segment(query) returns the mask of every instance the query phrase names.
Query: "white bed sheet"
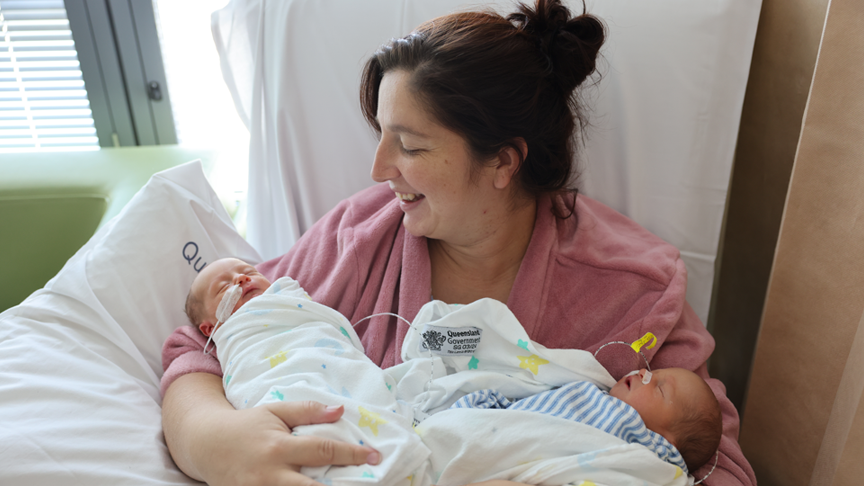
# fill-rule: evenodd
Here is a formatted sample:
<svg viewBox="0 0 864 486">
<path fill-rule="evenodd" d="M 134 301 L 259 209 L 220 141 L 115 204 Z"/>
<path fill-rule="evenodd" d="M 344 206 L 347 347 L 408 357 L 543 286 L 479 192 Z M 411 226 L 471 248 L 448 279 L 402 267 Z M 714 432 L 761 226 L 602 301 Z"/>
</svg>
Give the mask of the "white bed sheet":
<svg viewBox="0 0 864 486">
<path fill-rule="evenodd" d="M 761 0 L 718 0 L 707 2 L 684 0 L 588 0 L 588 11 L 602 18 L 609 28 L 601 65 L 602 81 L 586 93 L 592 109 L 586 149 L 579 163 L 584 170 L 581 186 L 585 193 L 624 213 L 680 249 L 689 273 L 688 300 L 703 320 L 707 319 L 717 250 L 738 127 L 760 8 Z M 513 11 L 513 0 L 467 2 L 463 0 L 286 0 L 277 2 L 234 0 L 212 16 L 212 26 L 225 77 L 240 113 L 251 132 L 248 239 L 267 259 L 283 254 L 306 229 L 342 199 L 373 183 L 369 175 L 376 140 L 360 114 L 358 96 L 360 71 L 365 60 L 387 39 L 406 35 L 421 22 L 455 10 L 489 5 L 505 13 Z M 581 1 L 565 0 L 574 12 L 581 10 Z"/>
</svg>

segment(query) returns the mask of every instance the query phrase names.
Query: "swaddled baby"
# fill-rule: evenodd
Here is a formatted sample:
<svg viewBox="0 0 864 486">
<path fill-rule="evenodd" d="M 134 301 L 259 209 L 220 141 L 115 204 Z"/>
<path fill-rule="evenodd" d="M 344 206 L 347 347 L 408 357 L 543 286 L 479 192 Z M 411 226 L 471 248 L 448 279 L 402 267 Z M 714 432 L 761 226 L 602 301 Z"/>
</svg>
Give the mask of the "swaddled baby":
<svg viewBox="0 0 864 486">
<path fill-rule="evenodd" d="M 296 400 L 314 399 L 325 403 L 346 405 L 346 414 L 335 424 L 310 426 L 308 433 L 371 445 L 382 453 L 383 461 L 376 467 L 356 466 L 364 471 L 358 474 L 348 471 L 355 467 L 304 469 L 303 473 L 315 478 L 336 480 L 348 478 L 350 474 L 386 482 L 385 475 L 395 468 L 396 472 L 387 476 L 400 479 L 422 475 L 413 473 L 423 468 L 430 454 L 413 430 L 414 412 L 403 397 L 396 397 L 397 379 L 371 362 L 363 353 L 359 339 L 350 324 L 337 312 L 313 302 L 292 279 L 282 278 L 273 285 L 250 265 L 235 259 L 222 259 L 206 266 L 193 283 L 187 298 L 187 316 L 200 331 L 217 342 L 224 376 L 223 381 L 229 399 L 237 409 L 283 399 Z M 693 471 L 709 459 L 719 444 L 721 421 L 718 403 L 707 384 L 694 373 L 682 369 L 656 370 L 649 378 L 646 369 L 622 379 L 607 393 L 590 382 L 577 382 L 512 403 L 493 391 L 470 394 L 458 401 L 454 407 L 505 408 L 550 414 L 584 423 L 629 442 L 645 445 L 667 461 Z M 229 317 L 252 299 L 262 295 L 274 302 L 281 300 L 297 322 L 284 329 L 277 327 L 284 322 L 266 321 L 271 304 L 245 309 L 229 321 Z M 252 365 L 239 369 L 240 356 L 262 340 L 274 341 L 294 340 L 284 351 L 252 352 Z M 272 376 L 259 392 L 238 394 L 234 386 L 241 381 L 253 382 L 268 374 Z M 547 405 L 564 400 L 578 406 L 579 414 L 560 413 L 561 406 L 553 410 Z M 290 395 L 281 386 L 273 386 L 274 380 L 289 383 Z M 427 473 L 436 482 L 443 477 L 440 470 Z M 234 303 L 217 317 L 220 303 Z M 357 382 L 366 386 L 351 388 Z"/>
<path fill-rule="evenodd" d="M 669 368 L 652 371 L 641 369 L 622 378 L 607 393 L 592 383 L 584 381 L 576 382 L 514 402 L 494 390 L 485 390 L 466 395 L 453 405 L 459 408 L 479 408 L 535 411 L 581 422 L 614 434 L 631 443 L 639 443 L 655 450 L 661 458 L 679 466 L 682 459 L 690 471 L 696 470 L 714 457 L 722 434 L 722 417 L 717 400 L 707 383 L 694 373 L 680 368 Z M 656 443 L 656 438 L 645 433 L 638 419 L 644 423 L 644 427 L 660 435 L 675 447 L 680 456 L 673 450 L 664 450 L 662 443 Z"/>
</svg>

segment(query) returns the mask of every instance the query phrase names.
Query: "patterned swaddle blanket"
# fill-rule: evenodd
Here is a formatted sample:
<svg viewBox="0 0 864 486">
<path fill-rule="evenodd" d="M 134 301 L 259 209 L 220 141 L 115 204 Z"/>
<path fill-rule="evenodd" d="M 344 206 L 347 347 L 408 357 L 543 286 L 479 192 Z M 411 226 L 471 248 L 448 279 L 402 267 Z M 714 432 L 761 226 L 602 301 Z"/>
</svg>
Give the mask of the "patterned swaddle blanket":
<svg viewBox="0 0 864 486">
<path fill-rule="evenodd" d="M 336 423 L 296 427 L 293 432 L 370 445 L 383 453 L 381 465 L 305 468 L 301 472 L 327 485 L 375 484 L 417 486 L 466 484 L 490 479 L 504 479 L 535 484 L 582 484 L 686 485 L 686 477 L 681 468 L 659 459 L 654 452 L 588 425 L 533 411 L 450 408 L 459 398 L 487 388 L 517 400 L 575 382 L 587 382 L 606 390 L 615 382 L 595 359 L 585 351 L 548 349 L 530 341 L 521 326 L 506 306 L 489 298 L 462 307 L 434 301 L 421 308 L 402 346 L 403 363 L 383 371 L 365 356 L 361 342 L 349 322 L 338 312 L 312 301 L 294 280 L 282 277 L 262 295 L 248 302 L 214 333 L 223 370 L 226 395 L 237 409 L 283 400 L 314 400 L 330 405 L 345 405 L 345 415 Z"/>
</svg>

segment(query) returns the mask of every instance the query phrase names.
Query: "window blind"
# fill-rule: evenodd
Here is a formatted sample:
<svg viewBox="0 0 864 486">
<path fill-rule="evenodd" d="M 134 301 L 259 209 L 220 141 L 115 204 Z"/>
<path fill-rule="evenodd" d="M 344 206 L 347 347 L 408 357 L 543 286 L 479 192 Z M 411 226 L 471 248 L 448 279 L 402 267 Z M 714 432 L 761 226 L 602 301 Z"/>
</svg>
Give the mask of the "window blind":
<svg viewBox="0 0 864 486">
<path fill-rule="evenodd" d="M 0 152 L 94 150 L 100 148 L 63 0 L 0 0 Z"/>
</svg>

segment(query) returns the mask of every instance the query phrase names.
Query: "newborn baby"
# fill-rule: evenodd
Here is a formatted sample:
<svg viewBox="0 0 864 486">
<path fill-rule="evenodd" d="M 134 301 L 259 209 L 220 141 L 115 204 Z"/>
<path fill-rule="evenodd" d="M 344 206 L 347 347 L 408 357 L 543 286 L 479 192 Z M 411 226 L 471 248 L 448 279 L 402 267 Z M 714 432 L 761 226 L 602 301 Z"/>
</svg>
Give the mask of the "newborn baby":
<svg viewBox="0 0 864 486">
<path fill-rule="evenodd" d="M 705 381 L 693 372 L 680 368 L 669 368 L 652 371 L 642 369 L 629 374 L 617 382 L 607 394 L 592 383 L 584 381 L 574 383 L 513 402 L 494 390 L 484 390 L 467 395 L 456 402 L 453 407 L 522 410 L 546 413 L 581 422 L 620 436 L 626 441 L 639 443 L 651 447 L 651 437 L 640 437 L 640 425 L 633 420 L 632 411 L 637 412 L 646 428 L 661 435 L 678 449 L 689 471 L 695 471 L 711 459 L 718 448 L 722 432 L 722 416 L 715 396 Z"/>
<path fill-rule="evenodd" d="M 612 387 L 609 394 L 636 409 L 647 428 L 662 435 L 680 451 L 690 471 L 695 471 L 709 461 L 717 451 L 722 433 L 722 417 L 719 404 L 713 392 L 703 379 L 691 371 L 680 368 L 658 369 L 652 372 L 642 369 L 635 375 L 626 376 Z"/>
<path fill-rule="evenodd" d="M 708 385 L 694 373 L 681 369 L 665 369 L 652 372 L 641 370 L 618 381 L 607 394 L 593 383 L 580 381 L 534 395 L 512 403 L 495 391 L 473 393 L 465 396 L 452 406 L 458 408 L 505 408 L 551 414 L 590 425 L 632 443 L 646 445 L 662 458 L 686 471 L 693 471 L 707 461 L 716 451 L 721 432 L 719 407 Z M 363 370 L 363 383 L 382 383 L 395 394 L 384 403 L 375 404 L 381 393 L 362 397 L 356 392 L 347 394 L 345 383 L 330 379 L 317 385 L 325 393 L 318 399 L 329 404 L 346 404 L 346 413 L 338 423 L 351 422 L 348 400 L 361 400 L 359 425 L 369 427 L 369 417 L 385 415 L 393 428 L 398 423 L 402 433 L 410 432 L 394 442 L 416 441 L 417 437 L 411 428 L 411 420 L 395 420 L 395 415 L 405 412 L 411 414 L 404 400 L 395 398 L 396 379 L 375 365 L 363 353 L 359 339 L 350 324 L 337 312 L 314 303 L 292 279 L 282 278 L 269 291 L 270 282 L 247 263 L 236 259 L 222 259 L 207 265 L 194 281 L 187 296 L 186 311 L 191 322 L 206 336 L 218 341 L 226 391 L 234 407 L 241 408 L 279 399 L 316 399 L 285 394 L 271 388 L 251 398 L 237 398 L 228 392 L 228 381 L 239 380 L 237 371 L 229 369 L 238 344 L 223 344 L 235 334 L 213 337 L 223 322 L 252 299 L 267 292 L 272 300 L 287 295 L 294 299 L 291 306 L 320 313 L 311 320 L 335 331 L 322 337 L 316 334 L 311 342 L 318 346 L 316 353 L 335 354 L 352 371 Z M 379 447 L 370 436 L 366 442 L 382 451 L 384 467 L 401 451 Z M 311 359 L 304 358 L 281 372 L 278 378 L 291 382 L 290 374 Z M 298 339 L 303 323 L 290 332 L 281 330 L 279 339 Z M 363 442 L 366 431 L 357 429 L 342 439 Z M 415 466 L 422 457 L 423 445 L 411 445 Z M 286 351 L 266 358 L 272 363 L 286 361 Z M 549 409 L 548 403 L 563 403 L 561 399 L 569 400 L 564 408 Z M 242 346 L 247 348 L 259 338 L 251 333 Z M 254 322 L 259 312 L 245 312 L 246 322 Z M 644 427 L 662 437 L 676 447 L 667 447 Z M 315 477 L 325 471 L 304 470 L 305 474 Z M 375 440 L 385 428 L 374 426 Z M 304 297 L 310 302 L 297 304 L 297 297 Z M 303 383 L 309 384 L 308 371 L 304 371 Z M 264 324 L 253 327 L 264 329 L 276 326 Z M 329 361 L 325 368 L 329 371 L 335 368 Z M 272 334 L 260 338 L 273 340 L 276 336 Z M 575 407 L 580 413 L 565 413 Z M 317 345 L 326 341 L 326 350 Z M 299 355 L 292 350 L 295 361 Z M 254 376 L 245 381 L 255 381 Z"/>
<path fill-rule="evenodd" d="M 271 283 L 251 265 L 238 259 L 232 258 L 223 258 L 205 266 L 193 282 L 187 295 L 185 311 L 191 323 L 205 336 L 210 337 L 217 327 L 249 300 L 262 294 L 270 287 Z M 230 309 L 222 309 L 227 313 L 220 322 L 217 312 L 226 294 L 236 284 L 239 296 Z M 232 300 L 230 295 L 226 302 Z"/>
</svg>

